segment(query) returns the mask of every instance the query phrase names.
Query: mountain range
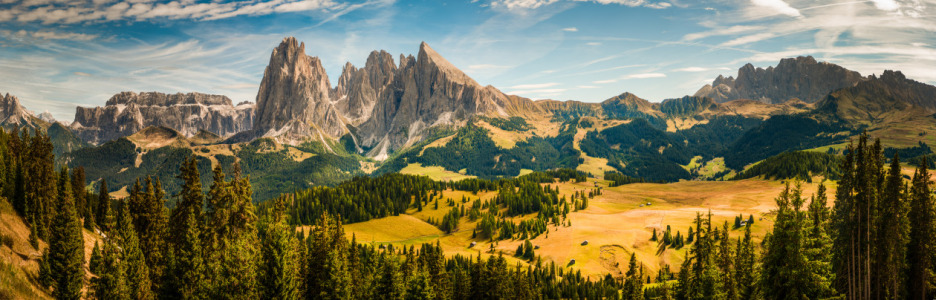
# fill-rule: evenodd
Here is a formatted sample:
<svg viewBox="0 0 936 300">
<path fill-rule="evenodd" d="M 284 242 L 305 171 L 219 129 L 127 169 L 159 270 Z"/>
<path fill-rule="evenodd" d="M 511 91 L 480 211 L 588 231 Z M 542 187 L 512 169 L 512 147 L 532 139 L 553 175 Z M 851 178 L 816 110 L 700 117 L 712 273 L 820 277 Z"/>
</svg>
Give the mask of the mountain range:
<svg viewBox="0 0 936 300">
<path fill-rule="evenodd" d="M 423 42 L 415 55 L 394 57 L 385 51 L 371 52 L 362 68 L 347 63 L 333 86 L 319 58 L 305 54 L 305 45 L 290 36 L 273 49 L 254 102 L 235 105 L 225 96 L 196 93 L 178 94 L 121 92 L 110 98 L 103 107 L 77 107 L 74 121 L 67 127 L 47 117 L 41 118 L 27 111 L 15 96 L 5 95 L 0 102 L 0 124 L 4 127 L 43 128 L 68 145 L 62 159 L 67 164 L 147 173 L 176 164 L 163 148 L 168 147 L 202 157 L 206 163 L 228 165 L 236 161 L 253 176 L 268 176 L 272 182 L 300 185 L 327 184 L 356 175 L 398 172 L 406 168 L 438 166 L 453 175 L 488 177 L 515 176 L 525 169 L 577 168 L 590 173 L 613 171 L 650 180 L 719 179 L 781 152 L 839 145 L 864 130 L 907 148 L 921 142 L 936 143 L 928 131 L 936 129 L 936 87 L 906 78 L 899 70 L 868 76 L 811 57 L 783 58 L 776 67 L 758 68 L 746 63 L 734 77 L 720 76 L 694 94 L 655 103 L 626 92 L 599 103 L 530 99 L 506 94 L 491 86 L 482 86 Z M 106 166 L 87 166 L 93 157 L 117 151 L 129 159 Z M 691 165 L 722 164 L 719 174 L 702 174 Z M 282 184 L 270 188 L 266 197 L 295 187 Z"/>
</svg>

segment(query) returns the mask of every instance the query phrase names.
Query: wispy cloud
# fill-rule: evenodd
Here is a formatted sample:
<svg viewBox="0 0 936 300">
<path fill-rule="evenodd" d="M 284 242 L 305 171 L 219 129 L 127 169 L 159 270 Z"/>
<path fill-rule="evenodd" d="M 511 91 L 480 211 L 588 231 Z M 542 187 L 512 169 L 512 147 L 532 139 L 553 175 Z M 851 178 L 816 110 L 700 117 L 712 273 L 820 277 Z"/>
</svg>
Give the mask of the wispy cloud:
<svg viewBox="0 0 936 300">
<path fill-rule="evenodd" d="M 563 28 L 562 31 L 571 32 L 576 32 L 579 30 L 575 27 L 566 27 L 568 28 Z"/>
<path fill-rule="evenodd" d="M 793 17 L 797 17 L 801 16 L 800 11 L 794 8 L 784 1 L 782 0 L 751 0 L 751 3 L 758 7 L 770 12 L 774 14 L 780 14 L 789 16 Z"/>
<path fill-rule="evenodd" d="M 146 1 L 138 1 L 110 3 L 106 1 L 63 1 L 59 4 L 52 1 L 24 1 L 0 10 L 0 22 L 15 21 L 20 23 L 69 24 L 92 22 L 122 21 L 131 22 L 155 19 L 167 19 L 216 20 L 245 15 L 266 15 L 279 12 L 324 11 L 343 9 L 350 6 L 329 0 L 247 0 L 221 3 L 221 2 L 176 1 L 157 3 Z"/>
<path fill-rule="evenodd" d="M 623 79 L 640 79 L 657 78 L 661 78 L 666 77 L 666 74 L 662 73 L 637 73 L 639 74 L 634 74 L 628 75 L 622 78 Z"/>
<path fill-rule="evenodd" d="M 517 85 L 509 87 L 511 89 L 519 90 L 540 89 L 557 86 L 560 83 L 551 82 L 551 83 L 529 84 Z"/>
</svg>

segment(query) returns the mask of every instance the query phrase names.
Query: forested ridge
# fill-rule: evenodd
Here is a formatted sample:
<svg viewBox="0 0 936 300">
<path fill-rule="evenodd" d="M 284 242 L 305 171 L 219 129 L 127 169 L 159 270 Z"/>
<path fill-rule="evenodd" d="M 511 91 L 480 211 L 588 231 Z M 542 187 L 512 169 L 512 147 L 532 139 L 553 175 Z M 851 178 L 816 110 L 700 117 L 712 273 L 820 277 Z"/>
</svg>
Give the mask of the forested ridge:
<svg viewBox="0 0 936 300">
<path fill-rule="evenodd" d="M 334 187 L 320 188 L 283 195 L 256 207 L 251 199 L 253 185 L 236 164 L 227 172 L 217 166 L 205 188 L 196 158 L 185 159 L 172 181 L 181 188 L 178 193 L 165 193 L 161 179 L 149 177 L 135 179 L 127 197 L 118 201 L 107 196 L 106 180 L 98 184 L 99 193 L 86 192 L 83 169 L 55 169 L 51 143 L 43 133 L 0 133 L 0 168 L 4 169 L 0 193 L 31 226 L 32 240 L 46 240 L 49 245 L 41 260 L 38 282 L 55 298 L 142 299 L 374 299 L 584 299 L 932 299 L 936 256 L 936 215 L 930 174 L 925 156 L 908 182 L 901 174 L 900 155 L 885 160 L 883 145 L 864 136 L 846 148 L 838 166 L 841 175 L 831 209 L 824 185 L 813 195 L 805 196 L 797 184 L 790 184 L 776 199 L 774 227 L 762 243 L 754 243 L 748 228 L 743 237 L 729 238 L 729 223 L 714 224 L 710 215 L 699 215 L 688 234 L 661 239 L 673 247 L 689 247 L 682 266 L 663 266 L 659 274 L 645 274 L 633 255 L 624 278 L 588 278 L 552 262 L 545 262 L 521 244 L 516 255 L 530 262 L 513 265 L 496 253 L 488 257 L 445 256 L 438 244 L 404 247 L 360 243 L 344 234 L 341 220 L 360 221 L 427 205 L 450 205 L 454 220 L 466 218 L 490 219 L 491 227 L 478 226 L 478 238 L 502 239 L 535 236 L 540 225 L 534 223 L 505 225 L 505 217 L 533 213 L 544 223 L 560 220 L 567 210 L 587 207 L 588 199 L 600 189 L 565 200 L 549 185 L 557 180 L 585 181 L 585 174 L 569 170 L 539 172 L 511 179 L 434 182 L 423 177 L 392 175 L 375 178 L 358 178 Z M 91 281 L 85 280 L 82 226 L 105 233 L 90 257 Z M 434 195 L 443 188 L 470 191 L 499 191 L 490 201 L 446 199 Z M 623 184 L 635 178 L 608 174 Z M 297 223 L 310 224 L 309 230 L 296 233 Z M 442 219 L 439 226 L 453 223 Z"/>
</svg>

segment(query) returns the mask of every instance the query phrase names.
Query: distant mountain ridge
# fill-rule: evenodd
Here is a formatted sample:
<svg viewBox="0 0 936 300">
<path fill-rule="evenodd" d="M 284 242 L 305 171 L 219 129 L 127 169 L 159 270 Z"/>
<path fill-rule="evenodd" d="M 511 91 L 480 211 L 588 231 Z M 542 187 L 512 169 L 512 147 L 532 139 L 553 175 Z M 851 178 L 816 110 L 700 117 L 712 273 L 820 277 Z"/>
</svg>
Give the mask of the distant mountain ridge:
<svg viewBox="0 0 936 300">
<path fill-rule="evenodd" d="M 719 76 L 709 85 L 705 85 L 696 92 L 694 96 L 711 98 L 717 102 L 724 102 L 740 99 L 749 99 L 773 104 L 785 102 L 791 99 L 799 99 L 807 103 L 817 102 L 830 92 L 852 86 L 865 79 L 859 73 L 828 62 L 818 62 L 811 56 L 802 56 L 795 58 L 783 58 L 776 67 L 756 68 L 749 62 L 738 70 L 737 78 Z"/>
<path fill-rule="evenodd" d="M 225 96 L 196 93 L 187 93 L 167 94 L 156 92 L 137 93 L 133 92 L 122 92 L 111 97 L 104 107 L 77 107 L 75 117 L 70 128 L 86 141 L 97 144 L 130 135 L 150 126 L 165 126 L 178 131 L 186 136 L 193 136 L 201 130 L 205 130 L 221 136 L 229 136 L 253 127 L 254 105 L 249 103 L 234 106 L 231 100 Z"/>
</svg>

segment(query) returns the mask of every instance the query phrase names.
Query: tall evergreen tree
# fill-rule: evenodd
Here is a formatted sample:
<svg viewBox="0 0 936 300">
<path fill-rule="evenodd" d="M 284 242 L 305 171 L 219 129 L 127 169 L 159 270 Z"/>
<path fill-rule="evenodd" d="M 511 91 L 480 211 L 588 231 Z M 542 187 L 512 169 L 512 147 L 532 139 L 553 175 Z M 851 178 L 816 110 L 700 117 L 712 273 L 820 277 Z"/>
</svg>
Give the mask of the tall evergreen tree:
<svg viewBox="0 0 936 300">
<path fill-rule="evenodd" d="M 635 253 L 632 253 L 629 264 L 628 270 L 625 275 L 625 279 L 624 288 L 622 292 L 622 298 L 625 300 L 636 300 L 643 299 L 643 282 L 637 261 L 636 260 Z"/>
<path fill-rule="evenodd" d="M 904 286 L 903 282 L 906 274 L 906 265 L 907 237 L 909 230 L 907 215 L 906 196 L 902 193 L 904 184 L 902 178 L 899 154 L 894 153 L 879 206 L 879 216 L 876 230 L 878 235 L 876 245 L 874 273 L 875 277 L 875 292 L 874 297 L 878 299 L 899 299 L 905 297 Z"/>
<path fill-rule="evenodd" d="M 735 282 L 738 287 L 738 297 L 741 299 L 755 299 L 758 295 L 757 277 L 759 276 L 756 263 L 757 260 L 754 247 L 754 243 L 752 239 L 750 226 L 746 226 L 743 240 L 739 240 L 736 253 L 735 272 Z"/>
<path fill-rule="evenodd" d="M 147 264 L 143 253 L 140 247 L 139 239 L 137 235 L 129 208 L 131 206 L 124 203 L 121 207 L 121 211 L 119 214 L 120 224 L 127 224 L 124 226 L 120 226 L 119 230 L 121 255 L 120 257 L 125 273 L 127 294 L 133 299 L 143 300 L 154 299 L 155 297 L 150 279 L 149 268 Z"/>
<path fill-rule="evenodd" d="M 102 178 L 100 183 L 98 197 L 99 197 L 97 202 L 98 208 L 96 212 L 96 218 L 98 225 L 101 229 L 101 230 L 106 232 L 110 230 L 115 221 L 113 217 L 111 205 L 111 200 L 107 186 L 106 179 Z"/>
<path fill-rule="evenodd" d="M 299 295 L 300 273 L 299 267 L 301 263 L 298 249 L 299 245 L 291 227 L 286 221 L 286 198 L 282 196 L 275 199 L 270 221 L 263 236 L 262 256 L 263 262 L 261 274 L 262 290 L 262 299 L 297 299 Z"/>
<path fill-rule="evenodd" d="M 240 178 L 238 173 L 231 181 L 227 181 L 219 164 L 214 170 L 213 183 L 208 193 L 207 202 L 208 209 L 205 213 L 205 227 L 204 236 L 206 251 L 206 263 L 214 290 L 213 294 L 216 299 L 231 290 L 241 290 L 240 296 L 247 298 L 256 298 L 259 291 L 258 272 L 259 250 L 255 216 L 251 198 L 250 184 L 248 178 Z"/>
<path fill-rule="evenodd" d="M 203 202 L 202 187 L 196 161 L 194 157 L 182 164 L 180 178 L 182 182 L 182 189 L 179 195 L 180 199 L 171 214 L 170 219 L 172 248 L 171 273 L 171 284 L 162 288 L 176 298 L 185 299 L 200 299 L 208 297 L 210 287 L 206 281 L 206 268 L 203 257 L 201 213 Z"/>
<path fill-rule="evenodd" d="M 105 242 L 102 252 L 102 260 L 99 273 L 96 278 L 92 278 L 91 289 L 95 298 L 100 299 L 111 299 L 118 300 L 131 299 L 127 286 L 127 282 L 125 266 L 120 261 L 119 255 L 117 247 L 110 242 Z"/>
<path fill-rule="evenodd" d="M 932 298 L 936 289 L 934 279 L 935 270 L 934 253 L 936 253 L 936 212 L 931 187 L 932 182 L 927 167 L 925 157 L 921 162 L 912 180 L 910 204 L 910 209 L 908 217 L 910 224 L 909 242 L 907 252 L 907 260 L 909 264 L 907 282 L 908 299 L 924 300 Z"/>
<path fill-rule="evenodd" d="M 84 284 L 84 243 L 81 224 L 76 213 L 67 169 L 62 169 L 58 182 L 58 205 L 57 212 L 53 220 L 51 234 L 49 241 L 49 264 L 53 282 L 53 296 L 58 299 L 80 299 L 82 295 L 82 288 Z"/>
</svg>

